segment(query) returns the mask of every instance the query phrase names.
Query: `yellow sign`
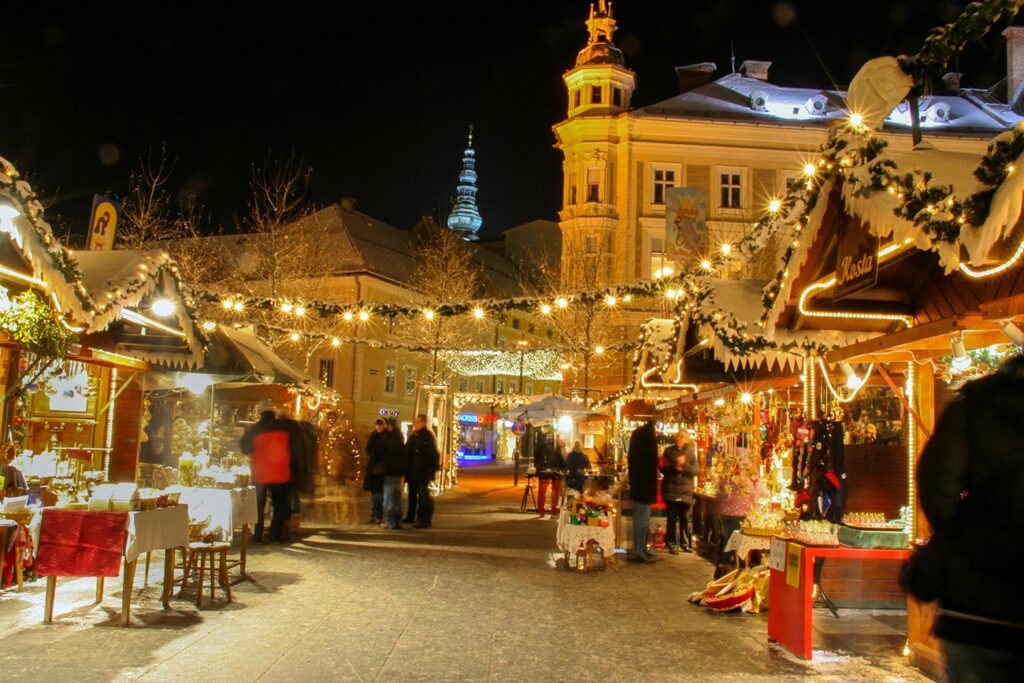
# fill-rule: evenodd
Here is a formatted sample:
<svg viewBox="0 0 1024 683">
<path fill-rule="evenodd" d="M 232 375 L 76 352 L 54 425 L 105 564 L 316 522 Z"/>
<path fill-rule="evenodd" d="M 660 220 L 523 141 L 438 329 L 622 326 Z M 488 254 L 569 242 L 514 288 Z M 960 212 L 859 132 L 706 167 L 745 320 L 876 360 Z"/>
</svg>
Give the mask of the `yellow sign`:
<svg viewBox="0 0 1024 683">
<path fill-rule="evenodd" d="M 800 588 L 803 546 L 789 542 L 787 547 L 786 580 L 788 585 L 794 588 Z"/>
<path fill-rule="evenodd" d="M 121 212 L 121 207 L 119 203 L 96 194 L 94 197 L 87 248 L 96 251 L 112 249 Z"/>
</svg>

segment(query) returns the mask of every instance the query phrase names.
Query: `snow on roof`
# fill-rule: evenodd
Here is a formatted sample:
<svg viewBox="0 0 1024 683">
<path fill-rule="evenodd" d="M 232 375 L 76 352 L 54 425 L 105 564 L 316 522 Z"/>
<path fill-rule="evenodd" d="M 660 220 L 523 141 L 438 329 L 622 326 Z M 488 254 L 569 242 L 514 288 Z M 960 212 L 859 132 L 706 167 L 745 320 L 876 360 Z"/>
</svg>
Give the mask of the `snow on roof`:
<svg viewBox="0 0 1024 683">
<path fill-rule="evenodd" d="M 631 113 L 636 116 L 709 119 L 727 119 L 774 125 L 827 125 L 850 116 L 844 91 L 781 86 L 737 73 L 733 73 L 661 102 L 637 109 Z M 990 135 L 1002 131 L 1024 119 L 1007 106 L 988 103 L 969 93 L 932 95 L 921 99 L 922 128 L 929 134 L 974 135 Z M 912 125 L 909 107 L 904 103 L 891 112 L 885 123 L 886 131 L 908 131 Z M 821 108 L 815 109 L 815 99 Z"/>
</svg>

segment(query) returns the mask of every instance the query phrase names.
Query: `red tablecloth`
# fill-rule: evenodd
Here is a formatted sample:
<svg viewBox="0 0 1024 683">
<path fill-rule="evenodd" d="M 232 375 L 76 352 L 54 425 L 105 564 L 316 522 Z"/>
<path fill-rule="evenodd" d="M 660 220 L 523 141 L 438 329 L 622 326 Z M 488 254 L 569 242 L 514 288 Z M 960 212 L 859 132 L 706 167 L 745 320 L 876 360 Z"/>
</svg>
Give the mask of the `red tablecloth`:
<svg viewBox="0 0 1024 683">
<path fill-rule="evenodd" d="M 115 577 L 119 575 L 127 533 L 128 514 L 123 512 L 97 512 L 64 510 L 48 508 L 43 510 L 36 567 L 38 575 L 73 577 Z"/>
</svg>

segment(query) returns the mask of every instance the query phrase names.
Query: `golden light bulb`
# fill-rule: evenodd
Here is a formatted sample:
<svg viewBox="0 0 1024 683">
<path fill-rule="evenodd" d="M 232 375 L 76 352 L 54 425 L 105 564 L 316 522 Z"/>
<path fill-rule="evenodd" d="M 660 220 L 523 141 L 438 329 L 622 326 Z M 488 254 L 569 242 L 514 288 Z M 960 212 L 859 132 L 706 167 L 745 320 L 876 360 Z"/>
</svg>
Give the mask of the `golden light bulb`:
<svg viewBox="0 0 1024 683">
<path fill-rule="evenodd" d="M 611 306 L 615 306 L 617 302 L 617 298 L 613 295 L 610 295 L 606 296 L 605 301 L 606 305 Z"/>
<path fill-rule="evenodd" d="M 474 309 L 473 314 L 476 319 L 480 319 L 484 318 L 485 314 L 485 313 L 483 309 L 478 307 Z"/>
<path fill-rule="evenodd" d="M 227 299 L 222 302 L 223 309 L 229 310 L 232 309 L 233 305 L 233 301 L 229 299 Z"/>
<path fill-rule="evenodd" d="M 1007 174 L 1013 174 L 1015 171 L 1015 164 L 1011 163 L 1007 164 L 1006 169 Z"/>
<path fill-rule="evenodd" d="M 555 303 L 558 307 L 563 309 L 567 307 L 568 305 L 568 300 L 564 298 L 558 298 Z"/>
<path fill-rule="evenodd" d="M 332 346 L 337 347 L 341 345 L 341 341 L 338 337 L 333 337 L 331 341 Z"/>
<path fill-rule="evenodd" d="M 541 312 L 546 315 L 551 313 L 553 311 L 552 310 L 551 306 L 547 304 L 543 304 L 541 307 Z"/>
<path fill-rule="evenodd" d="M 594 349 L 595 354 L 600 355 L 604 353 L 604 347 L 599 345 L 597 347 L 596 345 L 595 350 Z"/>
<path fill-rule="evenodd" d="M 281 312 L 286 313 L 291 313 L 293 309 L 292 304 L 288 303 L 282 303 L 280 307 Z"/>
<path fill-rule="evenodd" d="M 627 294 L 623 296 L 623 302 L 627 303 L 631 302 L 632 298 L 631 294 Z"/>
<path fill-rule="evenodd" d="M 859 113 L 852 113 L 849 118 L 850 125 L 856 128 L 863 126 L 863 116 Z"/>
<path fill-rule="evenodd" d="M 768 204 L 768 208 L 771 213 L 777 213 L 781 209 L 782 205 L 781 199 L 777 198 L 772 198 Z"/>
<path fill-rule="evenodd" d="M 702 261 L 701 266 L 704 270 L 711 270 L 712 268 L 712 264 L 710 260 L 706 259 Z"/>
<path fill-rule="evenodd" d="M 816 173 L 816 165 L 812 163 L 808 163 L 804 165 L 803 169 L 805 176 L 809 177 L 813 177 Z"/>
<path fill-rule="evenodd" d="M 295 308 L 295 314 L 298 316 L 304 316 L 306 312 L 306 311 L 305 307 L 301 306 L 299 306 Z"/>
<path fill-rule="evenodd" d="M 360 311 L 359 314 L 359 320 L 363 322 L 365 322 L 369 320 L 369 313 L 366 311 Z"/>
<path fill-rule="evenodd" d="M 753 400 L 753 395 L 749 392 L 743 392 L 741 396 L 741 401 L 745 404 L 750 404 Z"/>
<path fill-rule="evenodd" d="M 295 342 L 299 341 L 300 338 L 300 334 L 296 332 L 292 332 L 290 336 L 291 341 Z"/>
<path fill-rule="evenodd" d="M 243 302 L 239 301 L 233 304 L 233 310 L 237 312 L 241 312 L 244 308 L 244 306 Z"/>
<path fill-rule="evenodd" d="M 721 245 L 721 250 L 722 254 L 727 255 L 731 253 L 732 249 L 731 245 L 727 243 Z"/>
<path fill-rule="evenodd" d="M 216 323 L 211 321 L 207 321 L 203 323 L 203 330 L 208 332 L 216 329 Z"/>
<path fill-rule="evenodd" d="M 425 309 L 423 312 L 424 317 L 428 320 L 433 320 L 435 316 L 435 312 L 433 310 L 429 309 Z"/>
<path fill-rule="evenodd" d="M 343 319 L 346 321 L 352 321 L 354 316 L 352 312 L 350 311 L 346 311 L 343 315 Z"/>
</svg>

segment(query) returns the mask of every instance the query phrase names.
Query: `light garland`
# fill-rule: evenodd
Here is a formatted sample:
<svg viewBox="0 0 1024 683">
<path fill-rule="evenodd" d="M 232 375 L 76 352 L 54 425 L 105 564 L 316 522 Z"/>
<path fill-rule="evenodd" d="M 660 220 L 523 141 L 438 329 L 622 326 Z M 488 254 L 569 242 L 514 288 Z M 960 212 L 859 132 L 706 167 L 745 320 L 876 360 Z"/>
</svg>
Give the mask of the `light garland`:
<svg viewBox="0 0 1024 683">
<path fill-rule="evenodd" d="M 914 363 L 908 363 L 905 384 L 905 390 L 907 402 L 909 409 L 907 413 L 907 435 L 908 481 L 908 504 L 911 509 L 912 531 L 911 536 L 915 539 L 917 534 L 916 495 L 914 478 L 917 455 L 916 430 L 914 415 L 915 405 L 915 379 L 916 367 Z"/>
<path fill-rule="evenodd" d="M 869 364 L 868 368 L 859 385 L 846 397 L 841 396 L 836 390 L 832 383 L 827 369 L 822 358 L 819 355 L 818 359 L 822 375 L 831 394 L 837 401 L 844 404 L 852 402 L 866 384 L 874 368 L 874 364 Z"/>
<path fill-rule="evenodd" d="M 798 302 L 798 310 L 800 314 L 809 317 L 840 319 L 889 321 L 900 322 L 908 328 L 913 326 L 913 317 L 899 314 L 885 314 L 827 311 L 813 311 L 806 307 L 807 300 L 815 293 L 829 289 L 836 285 L 837 279 L 833 277 L 826 281 L 810 285 L 803 291 Z"/>
<path fill-rule="evenodd" d="M 469 377 L 498 375 L 511 376 L 518 376 L 522 367 L 522 377 L 541 380 L 562 381 L 562 374 L 560 370 L 560 354 L 552 350 L 533 351 L 529 352 L 481 350 L 477 351 L 445 352 L 442 357 L 449 369 L 461 376 Z"/>
</svg>

